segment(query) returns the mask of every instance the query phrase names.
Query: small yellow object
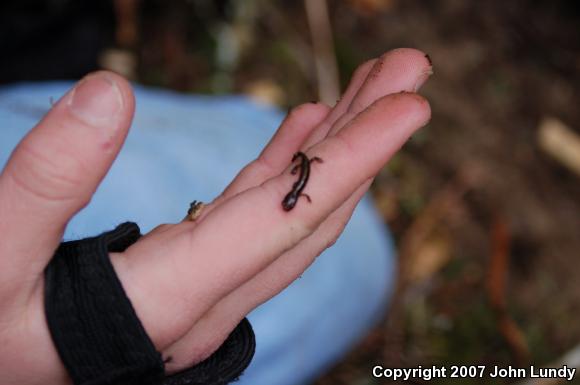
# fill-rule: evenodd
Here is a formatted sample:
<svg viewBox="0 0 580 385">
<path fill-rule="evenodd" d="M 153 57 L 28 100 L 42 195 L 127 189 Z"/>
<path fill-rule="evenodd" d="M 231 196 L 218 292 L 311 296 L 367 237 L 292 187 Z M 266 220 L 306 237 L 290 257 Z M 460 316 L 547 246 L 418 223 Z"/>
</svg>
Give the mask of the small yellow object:
<svg viewBox="0 0 580 385">
<path fill-rule="evenodd" d="M 187 215 L 185 219 L 190 221 L 194 221 L 200 216 L 202 211 L 205 206 L 203 202 L 193 200 L 195 201 L 191 202 L 190 207 L 187 213 Z"/>
</svg>

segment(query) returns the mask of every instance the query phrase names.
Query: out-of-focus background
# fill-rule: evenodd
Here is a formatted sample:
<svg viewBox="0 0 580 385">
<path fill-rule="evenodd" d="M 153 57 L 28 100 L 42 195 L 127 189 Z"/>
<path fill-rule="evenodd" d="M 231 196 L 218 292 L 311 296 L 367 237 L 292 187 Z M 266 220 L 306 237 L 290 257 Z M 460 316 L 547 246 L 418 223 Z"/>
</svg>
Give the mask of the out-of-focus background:
<svg viewBox="0 0 580 385">
<path fill-rule="evenodd" d="M 39 11 L 38 1 L 24 0 L 0 4 L 0 83 L 52 79 L 76 79 L 96 68 L 111 68 L 140 83 L 191 93 L 244 93 L 262 102 L 287 108 L 312 99 L 334 104 L 357 64 L 396 47 L 416 47 L 431 55 L 435 73 L 421 92 L 432 103 L 433 121 L 416 135 L 377 177 L 372 189 L 378 209 L 394 234 L 400 253 L 398 288 L 387 317 L 342 362 L 314 384 L 368 385 L 389 383 L 371 376 L 371 366 L 400 367 L 461 364 L 474 365 L 580 365 L 580 75 L 580 7 L 577 2 L 558 0 L 469 1 L 448 0 L 413 2 L 399 0 L 211 1 L 160 0 L 46 1 Z M 460 383 L 482 383 L 482 379 L 463 379 Z M 514 380 L 488 380 L 484 382 L 502 384 Z M 445 378 L 431 383 L 458 383 Z"/>
</svg>

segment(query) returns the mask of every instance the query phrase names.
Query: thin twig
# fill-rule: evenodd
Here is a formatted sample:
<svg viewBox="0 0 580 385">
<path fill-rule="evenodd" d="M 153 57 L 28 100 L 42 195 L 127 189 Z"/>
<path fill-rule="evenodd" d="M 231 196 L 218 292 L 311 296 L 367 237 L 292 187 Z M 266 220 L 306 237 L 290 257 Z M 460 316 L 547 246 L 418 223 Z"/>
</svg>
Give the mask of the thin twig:
<svg viewBox="0 0 580 385">
<path fill-rule="evenodd" d="M 329 17 L 327 4 L 327 0 L 305 0 L 304 2 L 313 45 L 319 94 L 320 101 L 330 105 L 334 105 L 338 99 L 340 94 L 339 78 L 332 34 L 332 29 Z"/>
<path fill-rule="evenodd" d="M 510 236 L 508 227 L 504 219 L 498 216 L 492 224 L 492 247 L 487 284 L 488 297 L 492 308 L 496 316 L 498 328 L 512 352 L 515 361 L 519 366 L 523 366 L 529 362 L 530 358 L 529 348 L 527 342 L 523 333 L 510 315 L 507 305 L 506 296 L 507 289 L 506 287 L 509 270 Z"/>
</svg>

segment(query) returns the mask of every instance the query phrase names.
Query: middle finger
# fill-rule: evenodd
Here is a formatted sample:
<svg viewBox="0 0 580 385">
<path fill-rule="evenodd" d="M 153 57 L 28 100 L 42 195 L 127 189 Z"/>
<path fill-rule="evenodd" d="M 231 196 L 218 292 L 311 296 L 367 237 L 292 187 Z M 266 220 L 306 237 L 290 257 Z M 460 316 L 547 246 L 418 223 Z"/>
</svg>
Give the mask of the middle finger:
<svg viewBox="0 0 580 385">
<path fill-rule="evenodd" d="M 415 92 L 426 80 L 432 73 L 431 62 L 424 53 L 415 49 L 404 48 L 392 50 L 384 54 L 379 58 L 367 61 L 358 68 L 342 98 L 321 123 L 311 132 L 309 137 L 300 145 L 295 148 L 289 149 L 285 147 L 285 143 L 275 137 L 266 147 L 258 159 L 247 166 L 224 192 L 212 205 L 257 185 L 278 174 L 285 168 L 290 159 L 290 155 L 300 149 L 304 150 L 319 142 L 328 136 L 335 134 L 358 114 L 380 98 L 387 95 L 402 91 Z M 265 169 L 259 165 L 265 158 L 269 166 Z M 212 207 L 208 207 L 205 211 L 204 216 L 208 214 Z M 280 130 L 286 128 L 282 126 Z"/>
</svg>

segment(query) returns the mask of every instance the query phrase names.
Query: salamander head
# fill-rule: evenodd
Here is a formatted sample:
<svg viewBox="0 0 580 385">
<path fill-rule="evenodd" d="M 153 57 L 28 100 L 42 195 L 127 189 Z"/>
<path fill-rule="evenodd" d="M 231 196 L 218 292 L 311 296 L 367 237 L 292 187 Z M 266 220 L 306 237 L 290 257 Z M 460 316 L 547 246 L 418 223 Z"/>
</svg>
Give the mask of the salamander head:
<svg viewBox="0 0 580 385">
<path fill-rule="evenodd" d="M 297 194 L 293 191 L 289 192 L 291 193 L 288 193 L 282 202 L 282 206 L 285 211 L 289 211 L 294 208 L 297 202 L 298 198 Z"/>
</svg>

